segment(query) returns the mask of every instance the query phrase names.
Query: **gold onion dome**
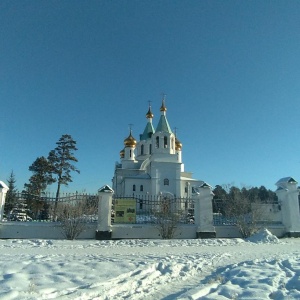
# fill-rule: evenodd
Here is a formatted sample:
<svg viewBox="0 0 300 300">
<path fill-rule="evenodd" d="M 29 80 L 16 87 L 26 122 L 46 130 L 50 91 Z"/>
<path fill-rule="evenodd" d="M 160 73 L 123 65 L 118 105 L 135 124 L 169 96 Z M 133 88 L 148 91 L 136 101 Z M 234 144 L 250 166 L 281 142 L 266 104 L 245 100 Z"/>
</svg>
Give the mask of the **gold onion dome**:
<svg viewBox="0 0 300 300">
<path fill-rule="evenodd" d="M 120 152 L 120 158 L 124 158 L 125 156 L 125 151 L 123 148 Z"/>
<path fill-rule="evenodd" d="M 167 111 L 167 109 L 165 105 L 165 101 L 163 99 L 162 104 L 160 108 L 160 111 L 163 112 Z"/>
<path fill-rule="evenodd" d="M 146 115 L 146 118 L 149 119 L 154 117 L 154 116 L 151 110 L 151 108 L 149 105 L 149 109 Z"/>
<path fill-rule="evenodd" d="M 177 150 L 177 151 L 182 149 L 182 144 L 176 137 L 175 140 L 175 150 Z"/>
<path fill-rule="evenodd" d="M 130 133 L 128 137 L 124 140 L 124 143 L 125 147 L 135 147 L 136 143 L 137 143 L 133 136 L 132 135 L 131 130 Z"/>
</svg>

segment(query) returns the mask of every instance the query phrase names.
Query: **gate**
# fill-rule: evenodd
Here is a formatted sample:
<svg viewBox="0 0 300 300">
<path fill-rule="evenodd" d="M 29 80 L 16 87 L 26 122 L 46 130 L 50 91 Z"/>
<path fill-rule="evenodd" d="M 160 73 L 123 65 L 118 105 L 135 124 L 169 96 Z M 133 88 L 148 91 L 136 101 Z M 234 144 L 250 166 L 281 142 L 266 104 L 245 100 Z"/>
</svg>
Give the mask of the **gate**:
<svg viewBox="0 0 300 300">
<path fill-rule="evenodd" d="M 131 197 L 120 197 L 116 196 L 113 198 L 112 221 L 115 223 L 150 224 L 156 224 L 162 220 L 170 221 L 182 224 L 194 224 L 194 201 L 189 198 L 183 198 L 173 197 L 169 195 L 135 195 Z"/>
</svg>

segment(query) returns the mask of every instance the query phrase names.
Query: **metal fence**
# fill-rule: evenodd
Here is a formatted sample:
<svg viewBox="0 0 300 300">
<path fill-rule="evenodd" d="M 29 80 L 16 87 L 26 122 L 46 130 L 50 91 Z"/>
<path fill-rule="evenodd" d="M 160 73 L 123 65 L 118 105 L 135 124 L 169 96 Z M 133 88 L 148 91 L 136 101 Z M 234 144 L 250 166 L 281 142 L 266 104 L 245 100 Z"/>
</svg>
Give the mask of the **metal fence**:
<svg viewBox="0 0 300 300">
<path fill-rule="evenodd" d="M 188 198 L 182 198 L 159 195 L 151 196 L 153 195 L 135 195 L 130 197 L 122 197 L 114 196 L 112 209 L 113 213 L 112 221 L 116 223 L 124 223 L 147 224 L 154 224 L 163 220 L 184 224 L 194 224 L 194 203 L 192 199 Z"/>
<path fill-rule="evenodd" d="M 236 225 L 242 217 L 245 221 L 249 222 L 249 223 L 253 221 L 253 215 L 255 215 L 257 223 L 271 223 L 275 224 L 280 222 L 275 220 L 269 219 L 266 212 L 266 204 L 268 209 L 272 209 L 272 211 L 281 210 L 281 207 L 278 201 L 262 202 L 263 201 L 254 202 L 256 201 L 251 202 L 248 209 L 237 210 L 233 215 L 231 212 L 234 205 L 239 205 L 238 202 L 234 204 L 230 204 L 229 199 L 212 199 L 213 215 L 213 222 L 214 226 L 223 226 Z M 241 214 L 237 214 L 238 210 Z M 228 201 L 229 203 L 230 206 L 228 206 Z"/>
<path fill-rule="evenodd" d="M 216 226 L 236 225 L 237 220 L 235 219 L 237 218 L 233 217 L 226 216 L 225 209 L 226 211 L 226 199 L 214 199 L 212 200 L 213 214 L 213 225 Z"/>
<path fill-rule="evenodd" d="M 51 222 L 58 221 L 65 216 L 81 218 L 88 222 L 95 222 L 98 218 L 98 195 L 90 194 L 83 194 L 75 193 L 63 194 L 57 198 L 51 194 L 46 194 L 39 196 L 23 192 L 21 193 L 16 193 L 13 198 L 6 201 L 4 209 L 4 220 L 11 221 L 20 221 L 24 222 L 33 221 L 38 221 Z"/>
</svg>

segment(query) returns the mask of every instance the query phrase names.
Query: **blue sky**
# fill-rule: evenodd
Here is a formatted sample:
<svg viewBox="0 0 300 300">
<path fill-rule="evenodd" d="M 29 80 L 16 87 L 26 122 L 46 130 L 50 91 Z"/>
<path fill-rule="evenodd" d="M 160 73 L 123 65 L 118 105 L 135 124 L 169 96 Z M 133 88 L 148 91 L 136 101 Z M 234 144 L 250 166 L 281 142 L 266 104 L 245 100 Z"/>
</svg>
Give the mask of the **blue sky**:
<svg viewBox="0 0 300 300">
<path fill-rule="evenodd" d="M 194 178 L 204 180 L 212 185 L 233 183 L 237 185 L 256 186 L 264 185 L 268 188 L 275 189 L 274 183 L 281 177 L 292 176 L 300 180 L 299 136 L 300 114 L 300 1 L 147 1 L 27 1 L 1 0 L 0 5 L 0 101 L 1 105 L 0 180 L 6 181 L 11 171 L 15 173 L 18 188 L 22 189 L 31 174 L 27 169 L 37 157 L 48 155 L 62 134 L 70 134 L 77 142 L 80 175 L 74 174 L 73 181 L 65 191 L 81 191 L 94 192 L 104 184 L 111 184 L 115 162 L 119 160 L 119 152 L 123 147 L 123 141 L 129 134 L 128 124 L 133 123 L 133 134 L 136 140 L 145 127 L 148 101 L 152 101 L 155 127 L 158 121 L 162 92 L 166 93 L 167 117 L 171 128 L 177 127 L 177 135 L 183 146 L 183 159 L 185 170 L 193 172 Z"/>
</svg>

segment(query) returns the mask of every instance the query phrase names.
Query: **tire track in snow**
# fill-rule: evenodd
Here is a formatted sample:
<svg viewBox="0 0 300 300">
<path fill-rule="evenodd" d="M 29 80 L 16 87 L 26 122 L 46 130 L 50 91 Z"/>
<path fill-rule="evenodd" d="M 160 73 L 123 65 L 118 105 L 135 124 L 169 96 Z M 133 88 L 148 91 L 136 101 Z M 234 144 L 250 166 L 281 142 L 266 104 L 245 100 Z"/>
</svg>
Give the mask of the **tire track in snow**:
<svg viewBox="0 0 300 300">
<path fill-rule="evenodd" d="M 227 299 L 275 299 L 279 300 L 290 299 L 300 299 L 300 256 L 296 259 L 283 258 L 258 260 L 252 261 L 247 261 L 225 267 L 219 268 L 215 272 L 208 276 L 196 287 L 173 299 L 184 300 L 190 300 Z"/>
<path fill-rule="evenodd" d="M 157 292 L 165 286 L 176 286 L 177 290 L 180 286 L 185 286 L 192 277 L 197 277 L 205 271 L 211 272 L 214 267 L 216 261 L 219 261 L 229 256 L 228 254 L 225 253 L 221 254 L 198 254 L 185 256 L 184 259 L 180 256 L 172 255 L 168 256 L 163 259 L 159 258 L 159 261 L 153 262 L 158 258 L 154 256 L 148 256 L 144 259 L 151 262 L 143 267 L 130 272 L 125 273 L 117 277 L 104 282 L 93 284 L 68 291 L 64 298 L 62 294 L 60 299 L 92 299 L 96 300 L 129 299 L 134 295 L 134 299 L 143 299 L 147 296 L 147 299 L 152 299 L 151 294 Z M 84 290 L 89 292 L 82 293 L 83 288 Z"/>
</svg>

